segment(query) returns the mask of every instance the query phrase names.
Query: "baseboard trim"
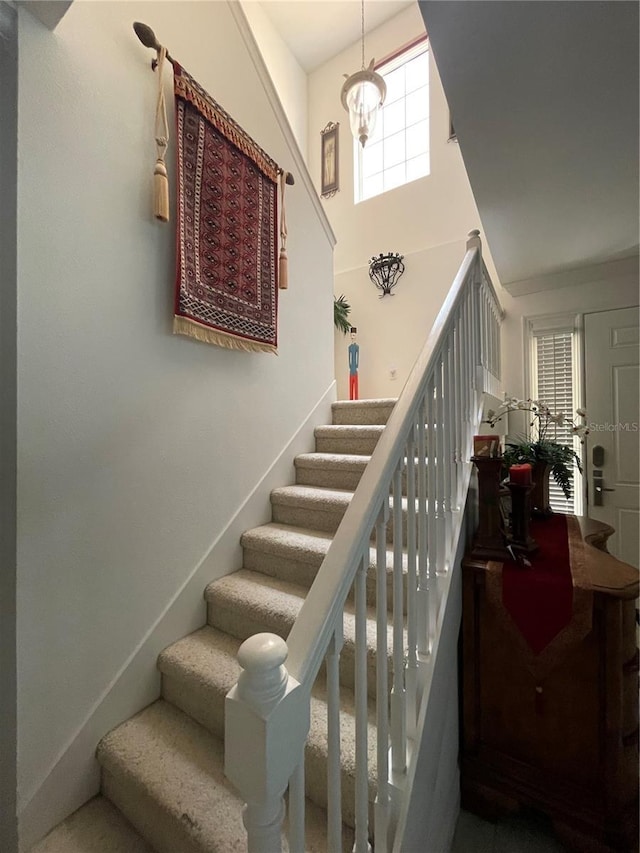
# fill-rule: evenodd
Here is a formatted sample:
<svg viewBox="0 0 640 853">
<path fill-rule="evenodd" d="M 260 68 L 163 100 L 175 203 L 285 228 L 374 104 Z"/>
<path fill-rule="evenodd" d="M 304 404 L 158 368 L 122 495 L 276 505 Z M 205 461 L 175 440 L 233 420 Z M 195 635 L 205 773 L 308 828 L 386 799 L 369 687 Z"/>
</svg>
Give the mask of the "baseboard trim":
<svg viewBox="0 0 640 853">
<path fill-rule="evenodd" d="M 17 810 L 21 853 L 28 850 L 62 820 L 72 813 L 99 791 L 100 782 L 98 765 L 94 755 L 97 744 L 103 735 L 157 699 L 160 693 L 160 678 L 156 668 L 157 655 L 167 646 L 206 623 L 206 610 L 203 595 L 206 584 L 242 567 L 240 536 L 246 530 L 270 519 L 269 493 L 274 488 L 294 481 L 294 455 L 313 450 L 313 428 L 331 422 L 331 403 L 336 400 L 336 383 L 334 379 L 288 441 L 278 456 L 235 512 L 202 559 L 194 568 L 116 675 L 97 700 L 81 724 L 54 761 L 42 782 L 24 798 Z"/>
</svg>

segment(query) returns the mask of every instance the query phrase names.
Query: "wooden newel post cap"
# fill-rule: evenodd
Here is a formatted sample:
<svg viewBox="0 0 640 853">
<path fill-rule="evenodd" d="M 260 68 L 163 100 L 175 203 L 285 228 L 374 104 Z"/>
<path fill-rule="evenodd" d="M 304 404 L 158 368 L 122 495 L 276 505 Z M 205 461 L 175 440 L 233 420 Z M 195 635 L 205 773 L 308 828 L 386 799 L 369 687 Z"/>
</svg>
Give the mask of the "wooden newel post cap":
<svg viewBox="0 0 640 853">
<path fill-rule="evenodd" d="M 288 648 L 286 642 L 275 634 L 267 633 L 259 633 L 247 639 L 241 646 L 238 652 L 238 661 L 243 670 L 238 681 L 238 687 L 243 699 L 263 705 L 276 701 L 284 695 L 289 675 L 284 665 L 288 655 Z"/>
</svg>

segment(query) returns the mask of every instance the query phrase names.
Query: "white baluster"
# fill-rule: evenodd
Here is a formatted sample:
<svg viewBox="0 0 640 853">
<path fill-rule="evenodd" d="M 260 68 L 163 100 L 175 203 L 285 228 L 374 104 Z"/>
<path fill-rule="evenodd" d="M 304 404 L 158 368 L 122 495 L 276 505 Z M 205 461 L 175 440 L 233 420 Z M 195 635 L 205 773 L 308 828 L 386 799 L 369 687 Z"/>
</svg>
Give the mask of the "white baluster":
<svg viewBox="0 0 640 853">
<path fill-rule="evenodd" d="M 462 389 L 461 366 L 461 348 L 462 344 L 460 331 L 461 315 L 458 308 L 455 321 L 454 344 L 453 350 L 454 358 L 453 376 L 454 396 L 455 450 L 455 492 L 455 508 L 462 513 L 462 464 L 464 460 L 462 449 L 462 414 L 461 397 Z"/>
<path fill-rule="evenodd" d="M 404 681 L 404 604 L 402 563 L 403 549 L 402 476 L 402 468 L 400 463 L 395 471 L 393 484 L 394 522 L 393 536 L 394 540 L 393 557 L 393 686 L 391 696 L 391 719 L 392 767 L 395 772 L 403 772 L 406 767 L 406 697 Z"/>
<path fill-rule="evenodd" d="M 371 849 L 368 840 L 368 729 L 367 684 L 367 648 L 366 625 L 367 616 L 366 601 L 366 576 L 369 554 L 368 549 L 357 570 L 355 584 L 355 678 L 356 742 L 355 746 L 356 762 L 355 803 L 355 836 L 354 853 L 370 853 Z"/>
<path fill-rule="evenodd" d="M 341 768 L 340 713 L 340 677 L 339 668 L 341 651 L 343 646 L 343 622 L 341 616 L 332 637 L 326 658 L 327 672 L 327 691 L 328 717 L 327 730 L 328 752 L 327 779 L 327 804 L 328 850 L 342 851 L 342 813 Z"/>
<path fill-rule="evenodd" d="M 386 851 L 388 841 L 390 809 L 388 758 L 389 727 L 388 690 L 388 646 L 387 565 L 387 544 L 386 539 L 389 510 L 388 500 L 386 496 L 376 524 L 376 599 L 377 617 L 376 676 L 377 750 L 377 768 L 378 782 L 375 809 L 375 844 L 376 850 Z"/>
<path fill-rule="evenodd" d="M 482 290 L 482 297 L 483 321 L 483 355 L 482 362 L 483 366 L 487 371 L 489 368 L 489 358 L 490 346 L 489 342 L 490 338 L 489 321 L 489 305 L 486 291 Z"/>
<path fill-rule="evenodd" d="M 427 440 L 432 431 L 432 424 L 425 420 L 425 405 L 423 399 L 418 410 L 417 436 L 418 454 L 418 585 L 416 596 L 418 616 L 418 652 L 423 655 L 428 654 L 429 648 L 428 642 L 429 632 L 428 618 L 429 614 L 428 597 L 428 515 L 430 507 L 427 506 L 428 478 Z"/>
<path fill-rule="evenodd" d="M 437 433 L 438 429 L 435 396 L 435 379 L 434 374 L 429 378 L 425 409 L 428 426 L 427 441 L 428 470 L 427 477 L 428 505 L 427 529 L 428 555 L 427 587 L 428 591 L 428 614 L 427 623 L 429 627 L 427 646 L 430 652 L 436 628 L 433 617 L 437 604 L 436 574 L 437 570 L 437 503 L 438 499 L 437 482 Z M 436 362 L 436 371 L 438 366 Z"/>
<path fill-rule="evenodd" d="M 471 417 L 471 384 L 470 361 L 470 353 L 473 348 L 473 331 L 471 321 L 469 292 L 467 291 L 463 303 L 463 333 L 461 342 L 462 348 L 463 384 L 464 394 L 464 422 L 469 424 Z M 464 450 L 465 460 L 469 454 L 469 448 L 465 446 Z"/>
<path fill-rule="evenodd" d="M 246 803 L 242 818 L 247 831 L 248 853 L 279 853 L 284 812 L 284 792 L 300 760 L 309 728 L 309 695 L 288 673 L 284 665 L 288 652 L 286 642 L 276 635 L 264 633 L 248 638 L 239 649 L 238 660 L 243 670 L 237 683 L 227 695 L 225 703 L 225 773 L 238 790 Z M 251 762 L 246 761 L 247 744 L 251 744 Z"/>
<path fill-rule="evenodd" d="M 416 733 L 417 717 L 417 678 L 418 670 L 417 647 L 417 572 L 416 527 L 417 515 L 416 498 L 415 455 L 416 457 L 415 424 L 408 438 L 406 451 L 407 459 L 407 505 L 408 509 L 407 528 L 407 616 L 408 657 L 406 676 L 407 704 L 407 729 L 410 737 L 414 737 Z"/>
<path fill-rule="evenodd" d="M 444 502 L 445 524 L 445 547 L 447 552 L 444 558 L 448 558 L 448 551 L 452 533 L 452 505 L 453 455 L 452 448 L 454 440 L 454 430 L 453 399 L 454 395 L 451 380 L 451 368 L 452 358 L 451 341 L 452 331 L 449 331 L 444 350 L 443 377 L 443 421 L 444 455 Z M 447 570 L 448 565 L 444 565 L 442 569 Z"/>
<path fill-rule="evenodd" d="M 445 473 L 448 463 L 445 453 L 444 431 L 443 369 L 444 353 L 441 352 L 438 359 L 438 366 L 436 372 L 436 419 L 437 423 L 436 436 L 436 477 L 437 487 L 436 510 L 436 531 L 437 543 L 436 548 L 437 556 L 434 567 L 430 562 L 430 575 L 429 579 L 431 612 L 430 621 L 432 632 L 432 645 L 437 628 L 437 616 L 439 609 L 438 583 L 436 575 L 444 573 L 446 569 L 446 517 L 444 508 L 445 492 Z"/>
</svg>

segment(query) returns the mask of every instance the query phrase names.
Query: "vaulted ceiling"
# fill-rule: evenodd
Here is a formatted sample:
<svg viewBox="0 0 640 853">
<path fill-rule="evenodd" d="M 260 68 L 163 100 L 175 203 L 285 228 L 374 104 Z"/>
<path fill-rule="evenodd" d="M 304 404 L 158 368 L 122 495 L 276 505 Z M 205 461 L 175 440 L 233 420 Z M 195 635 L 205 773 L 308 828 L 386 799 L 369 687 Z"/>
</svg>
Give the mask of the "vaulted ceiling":
<svg viewBox="0 0 640 853">
<path fill-rule="evenodd" d="M 304 70 L 310 72 L 361 38 L 361 0 L 263 0 L 260 4 Z M 365 4 L 365 32 L 371 31 L 407 7 L 415 4 L 415 0 L 368 0 Z"/>
</svg>

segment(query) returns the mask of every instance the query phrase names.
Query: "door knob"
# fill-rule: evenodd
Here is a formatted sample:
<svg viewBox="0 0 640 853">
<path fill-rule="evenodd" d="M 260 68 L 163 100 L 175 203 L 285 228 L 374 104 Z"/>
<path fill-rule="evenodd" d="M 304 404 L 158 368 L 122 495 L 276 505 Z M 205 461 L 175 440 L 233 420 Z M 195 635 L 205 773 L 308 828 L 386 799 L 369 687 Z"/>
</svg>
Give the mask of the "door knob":
<svg viewBox="0 0 640 853">
<path fill-rule="evenodd" d="M 614 492 L 616 489 L 605 487 L 601 469 L 593 472 L 594 500 L 594 506 L 603 506 L 603 492 Z"/>
</svg>

